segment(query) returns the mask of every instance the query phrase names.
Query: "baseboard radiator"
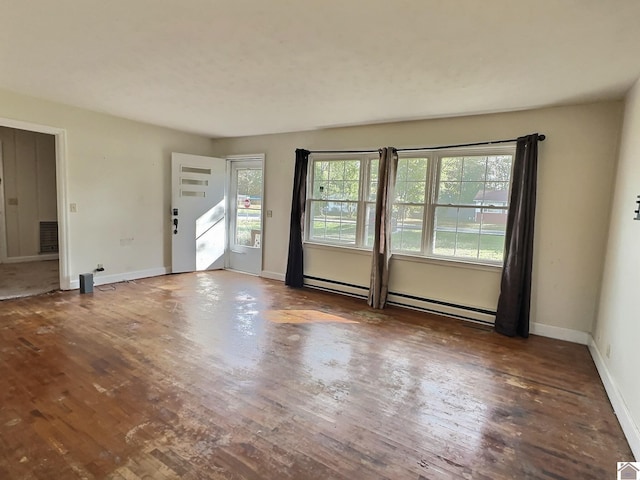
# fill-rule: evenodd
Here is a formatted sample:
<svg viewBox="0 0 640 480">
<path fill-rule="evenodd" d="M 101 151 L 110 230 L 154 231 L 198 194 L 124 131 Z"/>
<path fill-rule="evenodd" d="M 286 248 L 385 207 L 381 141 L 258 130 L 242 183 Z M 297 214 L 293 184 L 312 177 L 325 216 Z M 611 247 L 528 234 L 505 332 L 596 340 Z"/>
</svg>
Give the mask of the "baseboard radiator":
<svg viewBox="0 0 640 480">
<path fill-rule="evenodd" d="M 40 254 L 59 253 L 58 236 L 58 221 L 47 221 L 45 222 L 40 222 Z"/>
<path fill-rule="evenodd" d="M 493 325 L 495 321 L 495 311 L 462 305 L 395 292 L 390 292 L 387 300 L 387 304 L 456 318 L 475 322 L 487 325 Z M 330 292 L 364 299 L 366 300 L 368 296 L 368 287 L 361 286 L 343 282 L 310 276 L 304 276 L 304 286 Z"/>
</svg>

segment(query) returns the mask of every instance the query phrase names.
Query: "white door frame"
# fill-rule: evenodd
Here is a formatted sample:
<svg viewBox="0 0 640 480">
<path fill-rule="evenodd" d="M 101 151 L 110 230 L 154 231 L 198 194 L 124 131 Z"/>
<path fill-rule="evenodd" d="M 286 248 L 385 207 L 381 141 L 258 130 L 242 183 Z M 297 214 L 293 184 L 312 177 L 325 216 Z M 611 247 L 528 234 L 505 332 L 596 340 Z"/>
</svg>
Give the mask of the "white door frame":
<svg viewBox="0 0 640 480">
<path fill-rule="evenodd" d="M 66 134 L 65 129 L 0 117 L 0 126 L 48 134 L 55 136 L 56 169 L 57 214 L 58 226 L 59 250 L 59 272 L 60 288 L 64 290 L 71 290 L 71 283 L 69 273 L 69 257 L 70 245 L 68 231 L 68 213 L 67 209 L 68 189 L 67 153 Z"/>
<path fill-rule="evenodd" d="M 247 154 L 226 156 L 227 172 L 227 180 L 226 191 L 230 192 L 232 177 L 232 166 L 233 162 L 246 161 L 253 161 L 260 162 L 262 170 L 262 189 L 261 193 L 262 197 L 261 222 L 261 250 L 259 274 L 261 277 L 264 263 L 264 244 L 265 238 L 264 231 L 266 210 L 265 209 L 265 200 L 264 196 L 265 188 L 265 153 L 258 154 Z M 231 217 L 232 215 L 228 213 L 226 221 L 227 223 L 226 227 L 227 231 L 225 250 L 227 253 L 225 260 L 225 268 L 229 268 L 229 254 L 231 247 L 229 241 Z M 227 199 L 227 213 L 231 212 L 230 203 L 232 200 L 228 194 Z"/>
</svg>

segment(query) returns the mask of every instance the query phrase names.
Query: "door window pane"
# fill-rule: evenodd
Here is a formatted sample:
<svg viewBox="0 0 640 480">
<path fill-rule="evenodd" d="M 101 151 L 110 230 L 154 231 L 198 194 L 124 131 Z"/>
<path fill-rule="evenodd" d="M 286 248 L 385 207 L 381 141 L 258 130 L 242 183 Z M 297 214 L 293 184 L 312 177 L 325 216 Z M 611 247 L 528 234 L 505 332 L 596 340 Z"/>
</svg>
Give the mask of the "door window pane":
<svg viewBox="0 0 640 480">
<path fill-rule="evenodd" d="M 262 197 L 262 169 L 246 168 L 236 170 L 237 194 L 236 205 L 235 234 L 234 236 L 236 245 L 250 247 L 260 247 L 261 239 Z"/>
</svg>

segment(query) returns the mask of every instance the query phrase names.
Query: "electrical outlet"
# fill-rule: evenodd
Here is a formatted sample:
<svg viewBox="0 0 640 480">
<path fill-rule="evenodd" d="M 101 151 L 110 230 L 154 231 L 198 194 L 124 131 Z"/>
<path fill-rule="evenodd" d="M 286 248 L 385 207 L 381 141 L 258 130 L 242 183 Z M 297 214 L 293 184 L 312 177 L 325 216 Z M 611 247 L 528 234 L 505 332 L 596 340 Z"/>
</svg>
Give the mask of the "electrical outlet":
<svg viewBox="0 0 640 480">
<path fill-rule="evenodd" d="M 272 210 L 267 210 L 266 212 L 266 216 L 270 218 L 271 218 L 273 214 Z"/>
<path fill-rule="evenodd" d="M 70 206 L 70 212 L 73 213 L 77 213 L 77 204 L 75 203 L 70 203 L 69 208 Z"/>
<path fill-rule="evenodd" d="M 103 264 L 97 264 L 97 269 L 103 269 Z"/>
</svg>

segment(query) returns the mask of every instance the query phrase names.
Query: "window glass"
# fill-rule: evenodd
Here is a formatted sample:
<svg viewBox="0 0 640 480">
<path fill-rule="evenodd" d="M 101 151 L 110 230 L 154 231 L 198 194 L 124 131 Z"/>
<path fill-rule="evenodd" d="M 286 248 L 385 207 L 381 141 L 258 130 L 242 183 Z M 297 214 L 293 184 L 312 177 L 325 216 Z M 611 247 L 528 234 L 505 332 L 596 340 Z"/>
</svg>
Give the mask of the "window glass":
<svg viewBox="0 0 640 480">
<path fill-rule="evenodd" d="M 441 151 L 427 152 L 399 158 L 390 223 L 392 252 L 469 261 L 500 263 L 503 258 L 506 224 L 509 202 L 513 148 L 488 148 L 465 152 Z M 373 244 L 375 225 L 375 201 L 378 185 L 378 158 L 374 155 L 364 155 L 342 158 L 312 157 L 312 177 L 307 208 L 308 222 L 307 239 L 322 243 L 350 245 L 369 249 Z"/>
<path fill-rule="evenodd" d="M 361 161 L 357 159 L 332 159 L 322 160 L 318 159 L 313 161 L 313 170 L 312 198 L 309 205 L 309 232 L 308 236 L 309 240 L 331 243 L 356 244 L 357 234 L 357 222 L 359 206 Z"/>
<path fill-rule="evenodd" d="M 391 221 L 391 243 L 393 250 L 397 251 L 416 252 L 420 252 L 422 248 L 422 242 L 424 206 L 413 206 L 400 204 L 394 206 Z"/>
<path fill-rule="evenodd" d="M 261 231 L 262 207 L 262 168 L 242 168 L 236 170 L 237 196 L 236 204 L 235 235 L 235 244 L 237 245 L 255 247 L 256 235 L 260 235 Z"/>
<path fill-rule="evenodd" d="M 452 257 L 492 262 L 499 262 L 503 260 L 512 160 L 512 155 L 477 155 L 475 156 L 443 156 L 438 160 L 439 176 L 434 214 L 432 250 L 432 255 Z"/>
<path fill-rule="evenodd" d="M 395 197 L 391 220 L 391 245 L 393 251 L 400 252 L 420 253 L 423 249 L 424 216 L 427 185 L 428 158 L 399 158 L 398 163 L 397 175 L 395 187 Z"/>
</svg>

